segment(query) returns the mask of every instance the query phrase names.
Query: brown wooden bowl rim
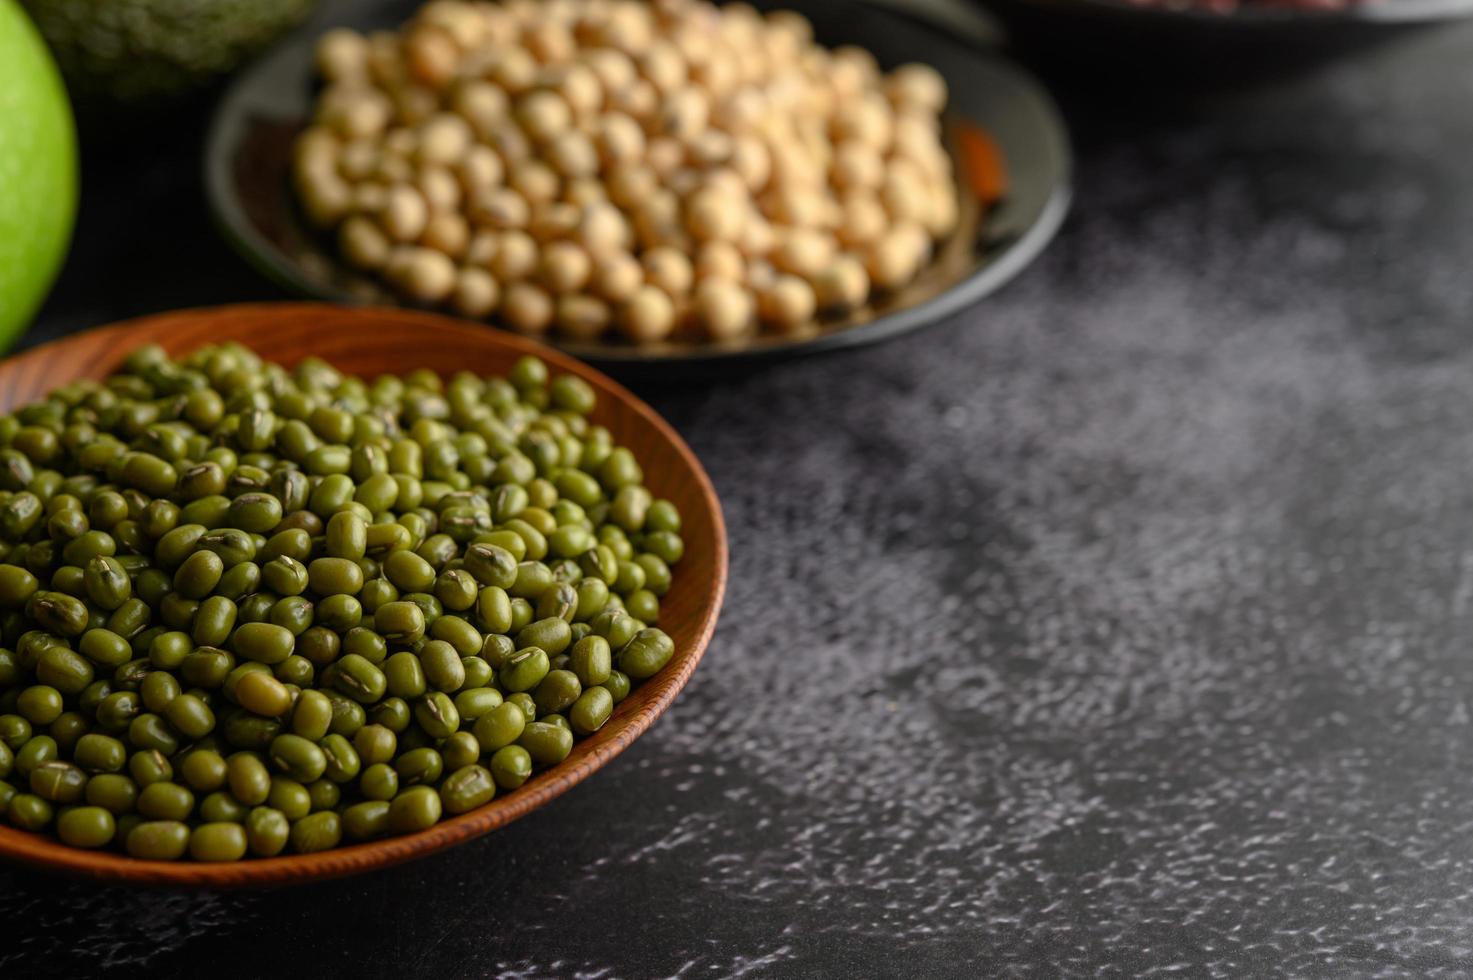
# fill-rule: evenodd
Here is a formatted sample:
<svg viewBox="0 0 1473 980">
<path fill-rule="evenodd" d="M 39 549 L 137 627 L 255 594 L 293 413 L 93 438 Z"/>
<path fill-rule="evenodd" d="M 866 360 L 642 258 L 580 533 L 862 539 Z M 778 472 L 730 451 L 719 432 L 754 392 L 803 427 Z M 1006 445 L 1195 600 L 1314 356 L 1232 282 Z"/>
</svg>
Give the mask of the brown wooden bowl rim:
<svg viewBox="0 0 1473 980">
<path fill-rule="evenodd" d="M 474 839 L 528 814 L 574 787 L 615 757 L 652 725 L 683 689 L 710 643 L 724 598 L 728 568 L 727 534 L 719 500 L 707 473 L 681 436 L 638 396 L 593 367 L 528 338 L 459 321 L 443 315 L 391 307 L 353 308 L 324 303 L 293 302 L 244 304 L 186 309 L 134 318 L 76 333 L 0 360 L 0 376 L 29 360 L 44 361 L 72 346 L 107 340 L 108 360 L 83 365 L 74 377 L 114 366 L 135 343 L 130 335 L 156 333 L 211 314 L 260 312 L 289 316 L 321 314 L 380 322 L 384 319 L 540 357 L 555 369 L 580 376 L 627 411 L 631 411 L 672 447 L 686 472 L 673 478 L 694 480 L 700 498 L 707 506 L 711 524 L 714 574 L 698 607 L 695 643 L 687 644 L 662 672 L 634 689 L 642 700 L 621 702 L 610 722 L 623 721 L 577 743 L 570 759 L 540 774 L 520 788 L 470 812 L 443 820 L 426 831 L 309 854 L 247 859 L 221 864 L 141 860 L 117 853 L 73 848 L 50 836 L 0 825 L 0 858 L 38 868 L 112 882 L 216 888 L 266 886 L 342 877 L 399 864 Z M 400 374 L 414 367 L 407 365 L 392 369 Z"/>
</svg>

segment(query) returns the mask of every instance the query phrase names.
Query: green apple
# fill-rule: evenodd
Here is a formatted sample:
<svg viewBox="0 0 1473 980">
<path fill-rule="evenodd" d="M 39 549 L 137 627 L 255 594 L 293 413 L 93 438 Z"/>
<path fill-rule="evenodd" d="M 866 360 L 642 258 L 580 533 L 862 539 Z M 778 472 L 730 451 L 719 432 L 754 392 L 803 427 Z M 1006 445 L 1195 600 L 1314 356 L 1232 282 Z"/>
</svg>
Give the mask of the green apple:
<svg viewBox="0 0 1473 980">
<path fill-rule="evenodd" d="M 28 323 L 45 296 L 66 253 L 77 205 L 77 154 L 75 129 L 65 87 L 42 39 L 15 0 L 0 0 L 0 351 L 9 346 Z"/>
</svg>

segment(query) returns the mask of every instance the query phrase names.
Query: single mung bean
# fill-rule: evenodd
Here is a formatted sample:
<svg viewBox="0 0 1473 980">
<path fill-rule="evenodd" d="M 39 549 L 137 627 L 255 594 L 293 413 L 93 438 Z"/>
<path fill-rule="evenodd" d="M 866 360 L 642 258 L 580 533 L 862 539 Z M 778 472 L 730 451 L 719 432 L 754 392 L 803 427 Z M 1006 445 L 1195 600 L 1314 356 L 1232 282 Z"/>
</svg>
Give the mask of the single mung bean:
<svg viewBox="0 0 1473 980">
<path fill-rule="evenodd" d="M 59 837 L 70 846 L 88 849 L 93 849 L 104 846 L 113 839 L 116 827 L 114 814 L 102 806 L 79 806 L 64 811 L 57 819 L 57 832 Z"/>
<path fill-rule="evenodd" d="M 570 668 L 584 687 L 591 687 L 605 683 L 609 678 L 612 666 L 612 652 L 609 642 L 601 636 L 589 635 L 575 643 L 572 648 L 570 658 Z"/>
<path fill-rule="evenodd" d="M 609 679 L 600 685 L 610 692 L 615 704 L 617 704 L 627 697 L 631 689 L 632 683 L 628 676 L 620 671 L 612 670 Z"/>
<path fill-rule="evenodd" d="M 464 722 L 473 722 L 503 703 L 502 693 L 491 687 L 480 686 L 473 688 L 464 688 L 455 694 L 454 701 L 458 712 Z"/>
<path fill-rule="evenodd" d="M 48 727 L 48 732 L 57 742 L 59 752 L 64 755 L 70 755 L 78 739 L 92 728 L 90 721 L 78 711 L 67 711 L 60 716 Z"/>
<path fill-rule="evenodd" d="M 180 631 L 171 631 L 156 635 L 149 647 L 149 663 L 160 672 L 178 668 L 189 653 L 193 650 L 195 645 L 190 635 Z"/>
<path fill-rule="evenodd" d="M 374 704 L 383 697 L 387 684 L 386 677 L 380 669 L 360 655 L 351 653 L 341 657 L 334 665 L 334 686 L 336 690 L 363 704 Z"/>
<path fill-rule="evenodd" d="M 238 607 L 233 601 L 220 595 L 213 595 L 203 601 L 195 614 L 191 636 L 195 644 L 202 646 L 217 646 L 227 641 L 234 627 L 238 617 Z M 255 567 L 248 564 L 236 567 Z"/>
<path fill-rule="evenodd" d="M 315 667 L 330 667 L 339 656 L 341 647 L 341 640 L 338 634 L 332 630 L 319 625 L 314 625 L 304 630 L 296 639 L 294 657 L 304 660 Z"/>
<path fill-rule="evenodd" d="M 314 813 L 293 823 L 290 832 L 290 843 L 295 853 L 310 853 L 330 849 L 337 846 L 341 840 L 342 832 L 341 818 L 339 814 L 330 810 Z"/>
<path fill-rule="evenodd" d="M 462 662 L 466 677 L 463 689 L 485 688 L 491 684 L 496 673 L 487 662 L 479 656 L 466 657 Z"/>
<path fill-rule="evenodd" d="M 527 722 L 536 720 L 537 714 L 534 700 L 530 694 L 523 692 L 516 692 L 506 696 L 506 702 L 514 705 L 522 711 Z"/>
<path fill-rule="evenodd" d="M 421 697 L 427 691 L 427 680 L 422 663 L 419 657 L 408 651 L 401 651 L 390 656 L 385 663 L 383 670 L 386 680 L 386 689 L 393 696 L 406 699 Z"/>
<path fill-rule="evenodd" d="M 582 692 L 582 687 L 575 673 L 565 669 L 553 669 L 546 675 L 533 692 L 534 701 L 539 716 L 563 712 L 573 704 Z"/>
<path fill-rule="evenodd" d="M 207 794 L 200 802 L 196 811 L 198 818 L 207 822 L 215 822 L 244 823 L 250 810 L 238 802 L 227 791 L 215 791 Z"/>
<path fill-rule="evenodd" d="M 83 581 L 86 593 L 92 603 L 106 610 L 115 610 L 132 597 L 132 584 L 122 564 L 117 558 L 99 555 L 90 559 L 84 568 Z"/>
<path fill-rule="evenodd" d="M 93 776 L 86 785 L 85 798 L 88 804 L 105 808 L 116 815 L 131 812 L 135 807 L 139 789 L 133 778 L 119 773 L 102 773 Z"/>
<path fill-rule="evenodd" d="M 671 573 L 668 562 L 659 555 L 651 553 L 644 553 L 633 559 L 644 575 L 643 586 L 657 596 L 663 596 L 668 593 L 671 582 Z"/>
<path fill-rule="evenodd" d="M 363 615 L 363 608 L 358 598 L 344 593 L 324 598 L 316 604 L 315 615 L 315 622 L 324 627 L 338 633 L 346 633 L 360 625 Z"/>
<path fill-rule="evenodd" d="M 194 695 L 185 693 L 173 699 L 164 710 L 165 717 L 180 733 L 191 739 L 198 739 L 214 729 L 215 717 L 208 705 L 200 698 Z"/>
<path fill-rule="evenodd" d="M 15 793 L 9 800 L 6 813 L 11 823 L 23 830 L 39 831 L 51 823 L 55 812 L 53 805 L 41 797 L 32 793 Z"/>
<path fill-rule="evenodd" d="M 342 827 L 346 836 L 353 840 L 364 841 L 383 836 L 388 832 L 390 804 L 387 800 L 372 798 L 348 807 L 342 813 Z"/>
<path fill-rule="evenodd" d="M 396 587 L 405 592 L 423 592 L 433 587 L 436 573 L 432 564 L 415 551 L 397 550 L 389 553 L 382 561 L 383 574 Z"/>
<path fill-rule="evenodd" d="M 185 820 L 194 809 L 194 797 L 188 788 L 176 783 L 165 781 L 157 781 L 143 788 L 138 797 L 137 810 L 144 818 L 156 820 Z"/>
<path fill-rule="evenodd" d="M 444 811 L 454 814 L 465 813 L 488 802 L 495 796 L 496 784 L 490 771 L 478 765 L 469 764 L 452 772 L 440 786 L 440 796 Z"/>
<path fill-rule="evenodd" d="M 321 748 L 307 739 L 295 734 L 281 734 L 272 740 L 269 751 L 271 762 L 280 770 L 301 782 L 311 782 L 321 777 L 326 769 L 327 761 Z"/>
<path fill-rule="evenodd" d="M 342 792 L 339 785 L 325 778 L 314 781 L 307 786 L 313 812 L 337 809 L 342 799 Z"/>
<path fill-rule="evenodd" d="M 306 816 L 312 811 L 312 802 L 311 795 L 306 786 L 295 780 L 280 775 L 272 778 L 270 791 L 265 804 L 280 812 L 290 820 L 294 821 Z"/>
<path fill-rule="evenodd" d="M 502 747 L 513 743 L 519 738 L 527 723 L 527 718 L 522 709 L 516 705 L 505 701 L 477 719 L 473 729 L 473 733 L 484 752 L 493 752 Z"/>
<path fill-rule="evenodd" d="M 280 524 L 284 515 L 280 500 L 268 493 L 254 492 L 242 494 L 231 501 L 226 517 L 231 526 L 251 533 L 268 534 Z"/>
<path fill-rule="evenodd" d="M 227 569 L 255 559 L 257 550 L 255 541 L 250 534 L 237 528 L 218 528 L 205 533 L 197 540 L 197 547 L 215 553 L 222 561 Z"/>
<path fill-rule="evenodd" d="M 35 666 L 36 679 L 65 695 L 77 695 L 94 680 L 94 669 L 87 659 L 65 647 L 57 646 L 48 649 L 42 653 Z"/>
<path fill-rule="evenodd" d="M 248 848 L 248 836 L 246 830 L 237 822 L 211 822 L 200 824 L 191 831 L 189 842 L 189 854 L 196 860 L 211 862 L 229 862 L 239 860 L 244 857 Z"/>
<path fill-rule="evenodd" d="M 489 767 L 497 784 L 501 789 L 510 790 L 520 787 L 531 775 L 533 764 L 531 756 L 525 748 L 519 745 L 507 745 L 497 750 L 490 759 Z"/>
<path fill-rule="evenodd" d="M 386 640 L 371 629 L 355 626 L 347 631 L 342 640 L 341 647 L 343 654 L 355 654 L 376 665 L 382 665 L 388 655 Z"/>
<path fill-rule="evenodd" d="M 432 784 L 438 781 L 443 770 L 443 761 L 439 751 L 425 745 L 403 753 L 394 761 L 394 768 L 401 782 L 407 785 L 422 783 Z"/>
<path fill-rule="evenodd" d="M 150 860 L 176 860 L 183 856 L 188 845 L 190 830 L 187 824 L 175 819 L 161 819 L 142 822 L 133 827 L 126 837 L 125 848 L 130 856 Z"/>
<path fill-rule="evenodd" d="M 291 708 L 292 698 L 285 685 L 268 673 L 253 671 L 242 676 L 234 687 L 234 699 L 243 708 L 266 717 L 278 717 L 283 715 Z"/>
<path fill-rule="evenodd" d="M 86 605 L 76 598 L 61 592 L 48 591 L 33 593 L 25 604 L 25 613 L 44 629 L 64 637 L 78 636 L 87 629 L 90 617 Z"/>
<path fill-rule="evenodd" d="M 77 765 L 59 760 L 52 760 L 37 765 L 30 773 L 28 783 L 31 792 L 51 802 L 61 804 L 71 804 L 81 799 L 88 779 L 87 774 Z"/>
<path fill-rule="evenodd" d="M 440 640 L 429 640 L 422 645 L 418 654 L 419 661 L 427 683 L 437 691 L 448 692 L 458 691 L 464 683 L 465 673 L 460 654 L 450 643 Z"/>
<path fill-rule="evenodd" d="M 256 806 L 249 812 L 245 826 L 248 846 L 251 853 L 261 857 L 271 857 L 280 854 L 287 844 L 290 831 L 290 823 L 284 815 L 273 808 L 262 806 Z"/>
<path fill-rule="evenodd" d="M 441 615 L 430 626 L 428 632 L 434 640 L 447 642 L 456 650 L 459 656 L 464 657 L 476 654 L 483 644 L 482 634 L 467 620 L 455 615 Z"/>
<path fill-rule="evenodd" d="M 266 588 L 280 596 L 295 596 L 305 591 L 309 583 L 308 568 L 300 561 L 288 555 L 280 555 L 265 563 L 261 568 L 261 582 Z"/>
<path fill-rule="evenodd" d="M 227 761 L 215 750 L 196 748 L 184 757 L 180 765 L 180 774 L 192 790 L 207 793 L 218 789 L 226 784 L 228 773 Z"/>
<path fill-rule="evenodd" d="M 458 729 L 460 722 L 459 714 L 448 694 L 441 691 L 433 691 L 417 701 L 414 707 L 414 717 L 421 729 L 433 738 L 447 738 Z"/>
<path fill-rule="evenodd" d="M 166 721 L 155 713 L 143 713 L 130 722 L 128 730 L 128 739 L 136 748 L 156 751 L 171 756 L 179 747 L 178 739 Z"/>
<path fill-rule="evenodd" d="M 270 665 L 279 663 L 290 657 L 295 641 L 295 635 L 282 626 L 261 622 L 251 622 L 237 627 L 231 638 L 232 649 L 239 655 L 251 660 Z"/>
<path fill-rule="evenodd" d="M 538 685 L 551 669 L 547 652 L 541 648 L 531 647 L 518 650 L 500 669 L 499 682 L 503 689 L 517 693 L 530 691 Z"/>
<path fill-rule="evenodd" d="M 350 741 L 341 734 L 331 733 L 318 744 L 326 760 L 325 777 L 335 783 L 345 783 L 357 777 L 362 766 L 360 757 Z"/>
<path fill-rule="evenodd" d="M 467 610 L 476 604 L 480 589 L 479 584 L 469 572 L 462 568 L 446 570 L 440 573 L 434 584 L 433 593 L 445 608 L 459 612 Z"/>
<path fill-rule="evenodd" d="M 550 655 L 562 654 L 571 644 L 571 630 L 568 622 L 560 617 L 549 617 L 530 624 L 517 633 L 515 643 L 518 648 L 537 647 L 544 650 Z"/>
<path fill-rule="evenodd" d="M 133 753 L 129 760 L 128 768 L 133 780 L 142 788 L 155 782 L 171 780 L 173 775 L 173 768 L 165 754 L 155 749 L 147 749 Z"/>
<path fill-rule="evenodd" d="M 599 730 L 608 720 L 614 708 L 614 700 L 610 692 L 603 687 L 595 686 L 585 689 L 568 710 L 568 717 L 575 733 L 581 735 L 588 735 Z"/>
<path fill-rule="evenodd" d="M 564 760 L 571 750 L 573 743 L 573 731 L 545 721 L 537 721 L 527 725 L 517 743 L 527 750 L 534 763 L 544 766 L 553 765 Z"/>
<path fill-rule="evenodd" d="M 640 680 L 651 677 L 667 664 L 673 655 L 673 642 L 667 634 L 656 628 L 646 628 L 639 631 L 618 653 L 617 662 L 619 669 L 633 679 Z"/>
<path fill-rule="evenodd" d="M 267 618 L 270 623 L 287 629 L 295 637 L 299 637 L 311 626 L 314 616 L 314 608 L 312 602 L 302 596 L 289 596 L 278 600 L 271 608 Z"/>
<path fill-rule="evenodd" d="M 222 727 L 222 733 L 227 743 L 234 748 L 258 750 L 265 749 L 282 729 L 281 723 L 275 719 L 261 717 L 242 710 L 237 710 L 226 714 Z"/>
<path fill-rule="evenodd" d="M 479 743 L 471 732 L 463 730 L 454 733 L 441 743 L 440 750 L 446 770 L 451 771 L 476 762 L 480 757 L 481 752 Z"/>
<path fill-rule="evenodd" d="M 647 589 L 642 589 L 629 594 L 624 597 L 626 611 L 633 617 L 647 623 L 652 623 L 658 620 L 660 612 L 660 605 L 659 600 L 655 593 Z"/>
<path fill-rule="evenodd" d="M 620 650 L 633 639 L 640 629 L 636 620 L 621 609 L 607 609 L 596 617 L 591 624 L 594 634 L 605 638 L 616 652 Z"/>
<path fill-rule="evenodd" d="M 374 614 L 374 630 L 391 643 L 412 643 L 424 636 L 425 618 L 423 611 L 415 603 L 407 601 L 393 601 L 379 607 Z"/>
<path fill-rule="evenodd" d="M 224 572 L 224 564 L 219 555 L 211 551 L 201 550 L 193 553 L 179 565 L 174 575 L 173 582 L 176 593 L 187 599 L 201 599 L 211 594 Z"/>
<path fill-rule="evenodd" d="M 355 561 L 364 557 L 367 550 L 367 524 L 357 515 L 350 512 L 340 512 L 332 515 L 327 521 L 324 545 L 328 556 Z"/>
<path fill-rule="evenodd" d="M 555 581 L 553 585 L 544 591 L 538 599 L 534 609 L 538 620 L 559 619 L 571 624 L 578 608 L 578 591 L 574 586 L 566 582 Z"/>
<path fill-rule="evenodd" d="M 126 764 L 127 754 L 126 746 L 119 740 L 107 735 L 92 733 L 81 736 L 73 750 L 73 758 L 75 762 L 90 773 L 120 772 Z"/>
<path fill-rule="evenodd" d="M 411 833 L 427 829 L 439 821 L 442 811 L 440 795 L 430 786 L 411 786 L 398 794 L 390 803 L 388 818 L 388 828 L 391 833 L 400 834 Z"/>
<path fill-rule="evenodd" d="M 366 724 L 354 735 L 353 744 L 359 755 L 362 762 L 367 765 L 390 762 L 394 758 L 397 747 L 397 739 L 393 730 L 381 724 Z"/>
<path fill-rule="evenodd" d="M 228 651 L 212 647 L 199 647 L 185 657 L 179 668 L 181 679 L 191 686 L 206 690 L 214 690 L 220 688 L 236 665 L 235 657 Z"/>
<path fill-rule="evenodd" d="M 359 791 L 366 798 L 372 800 L 391 800 L 397 792 L 401 777 L 394 767 L 386 763 L 375 763 L 364 768 L 359 778 Z"/>
<path fill-rule="evenodd" d="M 256 754 L 249 752 L 238 752 L 227 759 L 227 781 L 232 795 L 241 803 L 248 806 L 258 806 L 266 801 L 271 787 L 271 776 L 262 759 Z"/>
<path fill-rule="evenodd" d="M 361 591 L 364 583 L 364 573 L 355 560 L 339 557 L 326 557 L 313 560 L 308 567 L 309 587 L 320 596 L 353 595 Z"/>
</svg>

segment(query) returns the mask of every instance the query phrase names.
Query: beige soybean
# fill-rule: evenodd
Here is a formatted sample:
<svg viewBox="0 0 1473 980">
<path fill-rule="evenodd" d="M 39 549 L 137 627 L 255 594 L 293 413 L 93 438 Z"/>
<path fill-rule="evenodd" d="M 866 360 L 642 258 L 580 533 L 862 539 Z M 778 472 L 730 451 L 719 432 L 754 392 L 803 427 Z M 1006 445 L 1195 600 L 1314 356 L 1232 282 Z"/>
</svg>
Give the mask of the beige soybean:
<svg viewBox="0 0 1473 980">
<path fill-rule="evenodd" d="M 693 1 L 646 5 L 590 0 L 482 5 L 448 1 L 428 4 L 398 30 L 365 35 L 336 28 L 320 38 L 314 62 L 323 83 L 310 125 L 294 146 L 291 183 L 311 222 L 332 232 L 344 261 L 382 280 L 402 298 L 536 335 L 549 331 L 585 343 L 616 335 L 639 345 L 679 337 L 730 340 L 764 330 L 792 334 L 841 317 L 916 280 L 940 243 L 955 233 L 962 214 L 941 120 L 949 96 L 944 78 L 932 67 L 910 63 L 884 72 L 870 53 L 857 47 L 820 48 L 802 15 Z"/>
</svg>

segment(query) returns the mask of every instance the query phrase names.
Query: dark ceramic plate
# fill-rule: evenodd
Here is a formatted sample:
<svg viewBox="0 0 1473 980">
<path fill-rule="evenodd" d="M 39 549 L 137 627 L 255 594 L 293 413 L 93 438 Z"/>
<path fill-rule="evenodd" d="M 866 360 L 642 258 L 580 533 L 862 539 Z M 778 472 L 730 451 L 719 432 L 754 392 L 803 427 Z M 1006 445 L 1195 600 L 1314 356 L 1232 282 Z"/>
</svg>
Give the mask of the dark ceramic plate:
<svg viewBox="0 0 1473 980">
<path fill-rule="evenodd" d="M 1332 58 L 1421 29 L 1473 15 L 1473 0 L 1354 0 L 1343 9 L 1323 10 L 1272 7 L 1245 0 L 1234 12 L 1212 12 L 1195 5 L 1174 7 L 1161 3 L 1140 4 L 1127 0 L 980 0 L 1005 23 L 1016 45 L 1052 68 L 1079 70 L 1097 78 L 1100 70 L 1108 71 L 1107 80 L 1242 81 L 1270 78 L 1311 68 Z"/>
<path fill-rule="evenodd" d="M 937 260 L 914 285 L 846 318 L 826 320 L 806 336 L 757 336 L 734 344 L 674 343 L 640 348 L 617 342 L 559 344 L 569 353 L 626 373 L 651 363 L 700 371 L 750 361 L 873 343 L 939 321 L 1002 286 L 1036 257 L 1059 229 L 1070 200 L 1071 156 L 1065 127 L 1051 99 L 1031 78 L 1004 60 L 967 46 L 921 21 L 868 5 L 832 0 L 783 4 L 808 14 L 825 45 L 858 44 L 871 50 L 887 66 L 918 60 L 932 64 L 948 79 L 952 97 L 948 126 L 965 204 L 961 230 L 939 248 Z M 300 32 L 247 70 L 222 98 L 209 135 L 205 164 L 208 195 L 219 224 L 234 246 L 266 275 L 300 294 L 352 303 L 393 303 L 393 298 L 377 284 L 336 260 L 327 242 L 310 228 L 293 205 L 287 178 L 291 144 L 309 115 L 313 92 L 311 64 L 314 36 Z M 374 0 L 359 5 L 345 23 L 361 30 L 394 27 L 408 18 L 418 4 L 401 0 Z M 985 171 L 989 155 L 1000 159 L 1008 188 L 1001 201 L 985 205 L 971 178 Z"/>
</svg>

